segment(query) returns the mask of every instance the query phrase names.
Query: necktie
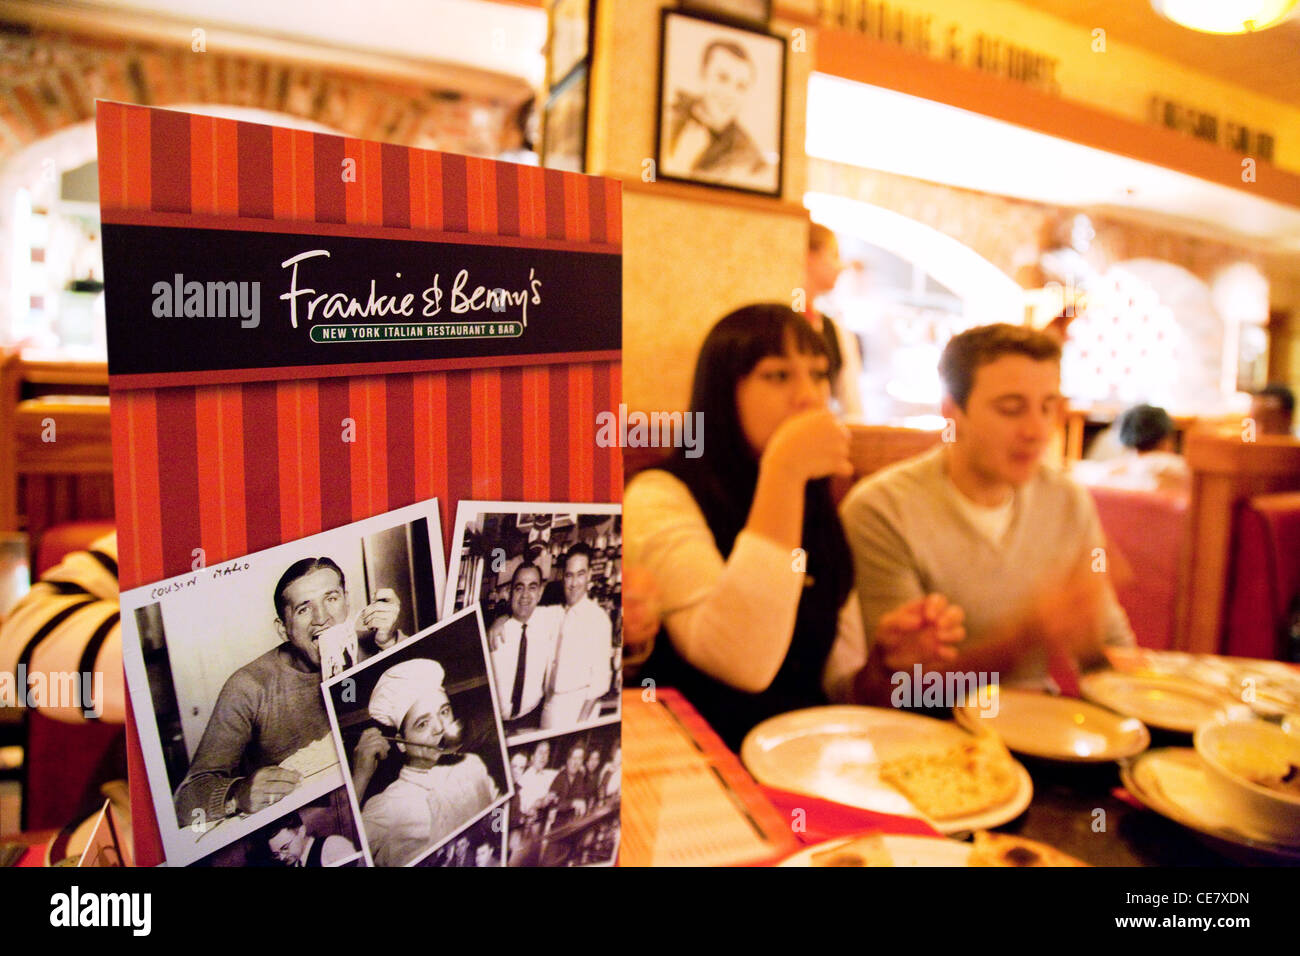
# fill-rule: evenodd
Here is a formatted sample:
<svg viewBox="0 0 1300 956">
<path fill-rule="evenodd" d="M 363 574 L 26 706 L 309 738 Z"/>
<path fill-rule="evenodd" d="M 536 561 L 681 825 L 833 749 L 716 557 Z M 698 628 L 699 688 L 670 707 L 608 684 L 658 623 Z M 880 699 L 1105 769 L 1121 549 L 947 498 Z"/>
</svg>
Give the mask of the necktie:
<svg viewBox="0 0 1300 956">
<path fill-rule="evenodd" d="M 511 713 L 512 717 L 518 717 L 521 708 L 523 695 L 527 644 L 526 635 L 527 624 L 521 624 L 521 633 L 519 651 L 516 666 L 516 670 L 512 694 L 512 706 Z"/>
</svg>

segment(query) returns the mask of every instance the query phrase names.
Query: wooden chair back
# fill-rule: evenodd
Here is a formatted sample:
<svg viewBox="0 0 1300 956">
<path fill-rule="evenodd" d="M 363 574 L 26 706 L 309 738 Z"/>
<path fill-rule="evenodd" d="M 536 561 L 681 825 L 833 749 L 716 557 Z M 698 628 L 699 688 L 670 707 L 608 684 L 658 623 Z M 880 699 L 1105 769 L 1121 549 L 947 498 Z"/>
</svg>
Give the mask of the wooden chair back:
<svg viewBox="0 0 1300 956">
<path fill-rule="evenodd" d="M 1185 453 L 1192 477 L 1188 535 L 1190 546 L 1185 550 L 1183 581 L 1188 582 L 1180 599 L 1176 631 L 1176 647 L 1193 652 L 1221 653 L 1235 516 L 1245 501 L 1258 495 L 1300 490 L 1300 440 L 1283 436 L 1259 436 L 1255 442 L 1245 442 L 1239 434 L 1195 430 L 1188 433 Z"/>
<path fill-rule="evenodd" d="M 854 471 L 850 479 L 837 478 L 832 483 L 832 491 L 836 501 L 841 500 L 854 483 L 887 466 L 923 453 L 941 441 L 941 432 L 880 425 L 849 425 L 850 437 L 850 458 Z"/>
<path fill-rule="evenodd" d="M 74 520 L 111 518 L 113 514 L 112 463 L 106 364 L 101 362 L 26 359 L 12 351 L 0 356 L 0 531 L 26 530 L 34 548 L 41 532 L 52 525 Z"/>
</svg>

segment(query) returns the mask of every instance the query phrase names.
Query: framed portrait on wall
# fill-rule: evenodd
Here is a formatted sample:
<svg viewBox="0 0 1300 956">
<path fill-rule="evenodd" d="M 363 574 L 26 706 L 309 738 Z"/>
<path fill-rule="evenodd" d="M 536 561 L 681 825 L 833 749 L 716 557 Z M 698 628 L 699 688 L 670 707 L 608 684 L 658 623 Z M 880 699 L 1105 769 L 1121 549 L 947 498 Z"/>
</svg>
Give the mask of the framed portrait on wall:
<svg viewBox="0 0 1300 956">
<path fill-rule="evenodd" d="M 681 8 L 691 11 L 696 11 L 707 16 L 714 16 L 733 20 L 760 27 L 766 27 L 771 19 L 772 0 L 681 0 Z"/>
<path fill-rule="evenodd" d="M 781 37 L 729 23 L 665 9 L 662 16 L 656 161 L 659 178 L 725 187 L 770 196 L 780 196 L 782 182 L 784 110 L 785 43 Z"/>
<path fill-rule="evenodd" d="M 595 21 L 595 0 L 556 0 L 549 8 L 548 28 L 547 86 L 551 91 L 566 78 L 579 64 L 587 61 L 591 47 L 591 28 Z"/>
<path fill-rule="evenodd" d="M 586 131 L 588 76 L 588 67 L 584 64 L 571 73 L 559 87 L 552 91 L 543 111 L 541 165 L 548 168 L 582 173 L 586 168 Z"/>
</svg>

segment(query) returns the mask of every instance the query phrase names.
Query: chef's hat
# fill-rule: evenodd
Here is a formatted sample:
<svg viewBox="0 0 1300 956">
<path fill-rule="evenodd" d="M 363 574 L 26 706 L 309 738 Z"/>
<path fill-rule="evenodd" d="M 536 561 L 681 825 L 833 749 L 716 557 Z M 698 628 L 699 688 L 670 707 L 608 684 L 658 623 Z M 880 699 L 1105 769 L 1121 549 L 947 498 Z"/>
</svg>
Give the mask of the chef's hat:
<svg viewBox="0 0 1300 956">
<path fill-rule="evenodd" d="M 404 661 L 391 667 L 380 677 L 370 697 L 369 714 L 375 720 L 389 727 L 400 728 L 403 719 L 411 708 L 421 696 L 432 689 L 443 693 L 444 669 L 438 662 L 423 658 Z"/>
</svg>

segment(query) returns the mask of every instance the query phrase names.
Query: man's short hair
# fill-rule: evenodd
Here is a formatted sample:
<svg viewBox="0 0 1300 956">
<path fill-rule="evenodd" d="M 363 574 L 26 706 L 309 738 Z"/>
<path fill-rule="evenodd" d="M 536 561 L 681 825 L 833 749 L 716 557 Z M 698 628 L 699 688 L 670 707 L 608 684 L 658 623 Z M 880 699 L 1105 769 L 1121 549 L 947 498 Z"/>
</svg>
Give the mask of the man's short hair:
<svg viewBox="0 0 1300 956">
<path fill-rule="evenodd" d="M 291 584 L 315 570 L 327 568 L 334 571 L 338 575 L 341 587 L 346 587 L 345 576 L 338 564 L 329 557 L 322 556 L 314 558 L 304 558 L 294 563 L 283 573 L 278 582 L 274 594 L 276 614 L 278 618 L 284 619 L 284 593 Z"/>
<path fill-rule="evenodd" d="M 1168 436 L 1174 432 L 1174 423 L 1166 411 L 1162 408 L 1148 404 L 1140 404 L 1125 411 L 1120 417 L 1117 423 L 1119 439 L 1124 446 L 1143 452 L 1153 451 Z"/>
<path fill-rule="evenodd" d="M 540 581 L 543 577 L 540 567 L 530 562 L 526 561 L 517 566 L 512 575 L 511 581 L 512 585 L 517 579 L 521 571 L 527 569 L 531 569 L 537 572 Z"/>
<path fill-rule="evenodd" d="M 1266 385 L 1253 394 L 1259 398 L 1276 400 L 1283 412 L 1289 416 L 1293 415 L 1295 406 L 1295 397 L 1293 392 L 1286 384 L 1274 382 Z"/>
<path fill-rule="evenodd" d="M 1022 355 L 1036 361 L 1061 361 L 1061 346 L 1054 338 L 1030 327 L 1000 323 L 972 328 L 953 337 L 944 349 L 938 364 L 938 371 L 948 394 L 960 408 L 965 409 L 978 368 L 995 361 L 1005 355 Z"/>
<path fill-rule="evenodd" d="M 753 69 L 753 65 L 748 53 L 739 43 L 729 40 L 716 39 L 707 44 L 701 56 L 701 72 L 705 69 L 713 53 L 719 50 L 726 52 L 743 61 Z"/>
<path fill-rule="evenodd" d="M 305 825 L 297 809 L 259 829 L 262 842 L 269 844 L 279 833 L 286 831 L 296 831 Z"/>
<path fill-rule="evenodd" d="M 584 556 L 587 561 L 588 567 L 590 567 L 592 554 L 591 548 L 584 543 L 579 542 L 571 547 L 565 554 L 560 568 L 567 569 L 568 560 L 575 556 Z"/>
</svg>

